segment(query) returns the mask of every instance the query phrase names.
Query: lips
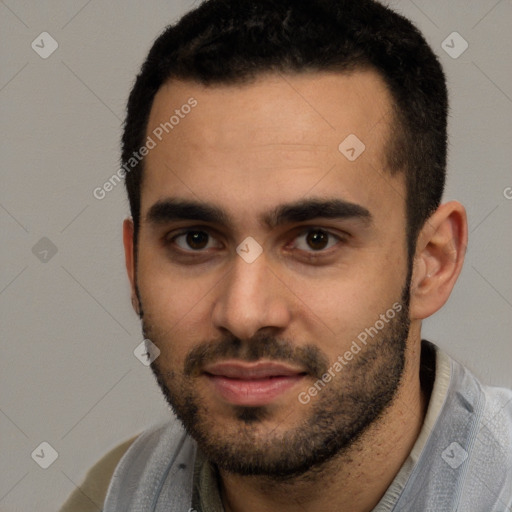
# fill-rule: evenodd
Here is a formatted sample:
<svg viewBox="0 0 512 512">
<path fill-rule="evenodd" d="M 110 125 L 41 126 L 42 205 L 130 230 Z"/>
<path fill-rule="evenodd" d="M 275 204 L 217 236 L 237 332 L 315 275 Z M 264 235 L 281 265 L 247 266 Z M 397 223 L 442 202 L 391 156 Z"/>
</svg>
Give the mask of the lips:
<svg viewBox="0 0 512 512">
<path fill-rule="evenodd" d="M 267 405 L 286 393 L 305 377 L 305 373 L 302 369 L 293 367 L 282 363 L 272 362 L 266 362 L 248 363 L 236 361 L 229 361 L 212 364 L 204 368 L 204 372 L 215 392 L 225 401 L 233 405 L 253 407 Z"/>
</svg>

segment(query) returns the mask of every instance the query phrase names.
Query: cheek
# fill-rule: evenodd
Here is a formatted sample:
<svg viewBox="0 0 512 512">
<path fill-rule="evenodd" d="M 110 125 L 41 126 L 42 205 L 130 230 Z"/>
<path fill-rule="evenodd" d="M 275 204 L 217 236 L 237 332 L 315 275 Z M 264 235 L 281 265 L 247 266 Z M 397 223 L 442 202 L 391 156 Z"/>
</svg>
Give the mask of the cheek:
<svg viewBox="0 0 512 512">
<path fill-rule="evenodd" d="M 137 280 L 144 316 L 143 320 L 146 334 L 160 349 L 166 361 L 173 362 L 182 361 L 195 343 L 202 342 L 211 338 L 212 334 L 210 327 L 212 292 L 218 279 L 193 277 L 164 263 L 158 262 L 156 257 L 139 257 Z"/>
<path fill-rule="evenodd" d="M 137 271 L 137 282 L 144 310 L 151 314 L 160 323 L 174 325 L 191 312 L 203 301 L 207 298 L 209 288 L 211 288 L 209 281 L 194 275 L 190 268 L 179 268 L 171 264 L 161 249 L 153 250 L 149 247 L 139 252 Z"/>
<path fill-rule="evenodd" d="M 394 304 L 401 301 L 402 290 L 405 278 L 405 272 L 385 271 L 386 265 L 374 263 L 374 265 L 353 266 L 346 272 L 341 272 L 336 276 L 314 283 L 303 283 L 295 288 L 296 295 L 304 297 L 304 306 L 298 317 L 304 332 L 309 332 L 308 337 L 322 348 L 330 359 L 334 359 L 348 350 L 354 340 L 366 329 L 373 327 L 388 310 L 393 309 Z"/>
</svg>

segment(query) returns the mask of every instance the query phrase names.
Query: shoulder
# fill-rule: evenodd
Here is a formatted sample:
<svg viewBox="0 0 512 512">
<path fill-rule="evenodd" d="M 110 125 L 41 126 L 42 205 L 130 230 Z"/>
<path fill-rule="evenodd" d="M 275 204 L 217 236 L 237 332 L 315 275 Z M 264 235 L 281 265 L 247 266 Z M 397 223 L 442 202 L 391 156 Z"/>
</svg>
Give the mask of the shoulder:
<svg viewBox="0 0 512 512">
<path fill-rule="evenodd" d="M 149 510 L 157 500 L 163 499 L 169 510 L 179 510 L 178 506 L 190 503 L 192 494 L 193 472 L 196 450 L 196 444 L 187 434 L 180 421 L 174 417 L 149 428 L 141 434 L 131 446 L 119 462 L 112 476 L 104 503 L 104 512 Z M 172 496 L 171 502 L 167 499 Z"/>
<path fill-rule="evenodd" d="M 139 499 L 139 493 L 146 497 L 148 487 L 152 489 L 150 480 L 158 476 L 168 464 L 171 455 L 182 450 L 184 443 L 188 447 L 184 430 L 178 421 L 172 420 L 151 426 L 143 432 L 120 444 L 101 458 L 87 473 L 83 482 L 69 497 L 59 512 L 97 512 L 104 509 L 109 502 L 121 503 L 125 500 Z M 128 507 L 121 506 L 120 510 L 128 510 Z M 193 458 L 192 452 L 187 460 Z M 131 489 L 129 494 L 126 489 Z"/>
<path fill-rule="evenodd" d="M 452 385 L 450 386 L 453 396 L 452 404 L 459 403 L 459 410 L 469 413 L 473 417 L 478 428 L 477 433 L 477 439 L 487 433 L 508 457 L 512 459 L 512 389 L 482 384 L 480 380 L 470 371 L 461 364 L 451 359 L 451 373 Z"/>
<path fill-rule="evenodd" d="M 505 507 L 512 507 L 512 390 L 498 387 L 482 386 L 482 393 L 484 397 L 484 403 L 478 431 L 472 444 L 470 455 L 472 462 L 468 470 L 471 476 L 470 493 L 477 493 L 478 496 L 489 495 L 489 503 L 493 503 L 494 508 L 488 510 L 505 510 Z"/>
<path fill-rule="evenodd" d="M 102 509 L 106 494 L 114 471 L 123 456 L 139 436 L 138 435 L 118 445 L 101 458 L 87 473 L 85 478 L 81 485 L 71 494 L 59 512 L 96 512 Z"/>
<path fill-rule="evenodd" d="M 490 432 L 489 434 L 501 448 L 504 453 L 508 454 L 509 464 L 512 470 L 512 390 L 506 388 L 487 386 L 482 386 L 482 393 L 485 398 L 485 403 L 482 415 L 482 430 Z"/>
<path fill-rule="evenodd" d="M 507 506 L 512 506 L 512 390 L 504 388 L 484 385 L 466 369 L 462 378 L 457 379 L 458 386 L 454 387 L 455 400 L 461 403 L 458 415 L 462 430 L 468 430 L 465 440 L 457 450 L 462 453 L 461 461 L 467 458 L 467 464 L 459 466 L 465 475 L 465 484 L 461 505 L 463 510 L 485 510 L 502 510 Z M 455 431 L 452 437 L 456 437 Z"/>
</svg>

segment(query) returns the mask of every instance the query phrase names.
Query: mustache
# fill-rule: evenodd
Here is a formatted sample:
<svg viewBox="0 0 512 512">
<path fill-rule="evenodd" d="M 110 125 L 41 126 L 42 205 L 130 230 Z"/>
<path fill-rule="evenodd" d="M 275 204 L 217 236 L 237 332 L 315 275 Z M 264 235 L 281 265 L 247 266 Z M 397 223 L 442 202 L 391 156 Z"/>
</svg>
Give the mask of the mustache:
<svg viewBox="0 0 512 512">
<path fill-rule="evenodd" d="M 206 365 L 226 359 L 236 359 L 247 362 L 253 362 L 262 359 L 287 363 L 302 367 L 309 374 L 320 379 L 328 370 L 328 359 L 315 345 L 294 346 L 290 341 L 266 334 L 258 334 L 248 340 L 242 340 L 232 335 L 228 335 L 219 340 L 202 343 L 191 350 L 186 357 L 184 367 L 184 374 L 190 377 L 199 376 Z"/>
</svg>

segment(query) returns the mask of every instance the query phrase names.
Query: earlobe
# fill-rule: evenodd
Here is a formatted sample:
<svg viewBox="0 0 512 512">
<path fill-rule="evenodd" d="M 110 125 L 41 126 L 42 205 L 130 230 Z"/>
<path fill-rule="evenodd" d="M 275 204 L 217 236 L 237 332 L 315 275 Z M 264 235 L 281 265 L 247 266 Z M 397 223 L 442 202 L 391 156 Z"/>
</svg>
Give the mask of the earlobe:
<svg viewBox="0 0 512 512">
<path fill-rule="evenodd" d="M 139 301 L 136 295 L 137 294 L 132 293 L 131 302 L 132 302 L 132 306 L 134 310 L 140 318 L 140 306 Z"/>
<path fill-rule="evenodd" d="M 411 285 L 411 300 L 410 309 L 412 318 L 423 319 L 431 315 L 442 307 L 448 299 L 462 268 L 467 242 L 467 222 L 465 208 L 454 200 L 439 207 L 433 215 L 427 220 L 418 237 L 413 265 L 413 271 Z"/>
<path fill-rule="evenodd" d="M 140 306 L 138 298 L 137 299 L 135 272 L 135 256 L 134 252 L 135 248 L 134 243 L 134 227 L 132 219 L 128 218 L 123 221 L 123 240 L 125 255 L 125 263 L 128 276 L 130 282 L 132 298 L 132 305 L 136 313 L 140 316 Z"/>
</svg>

